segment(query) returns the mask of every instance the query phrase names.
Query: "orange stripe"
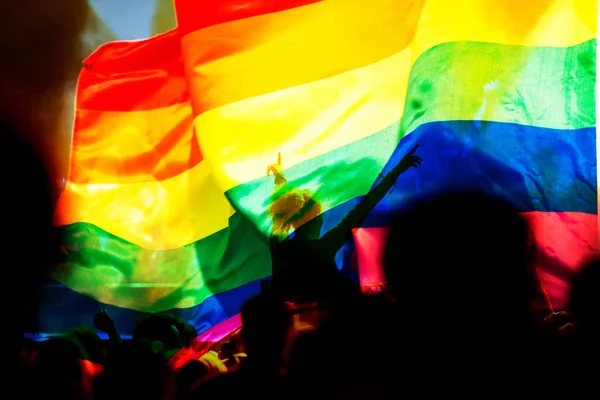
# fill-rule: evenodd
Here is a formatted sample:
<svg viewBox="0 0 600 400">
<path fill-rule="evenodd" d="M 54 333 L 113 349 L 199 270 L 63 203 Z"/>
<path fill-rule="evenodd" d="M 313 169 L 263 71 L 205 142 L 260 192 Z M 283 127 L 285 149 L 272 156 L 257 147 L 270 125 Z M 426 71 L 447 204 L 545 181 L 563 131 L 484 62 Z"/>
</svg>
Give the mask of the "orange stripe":
<svg viewBox="0 0 600 400">
<path fill-rule="evenodd" d="M 298 7 L 321 1 L 323 0 L 225 0 L 209 1 L 187 0 L 175 0 L 175 8 L 177 12 L 177 19 L 178 25 L 181 29 L 183 34 L 200 29 L 223 23 L 252 17 Z"/>
<path fill-rule="evenodd" d="M 149 39 L 132 42 L 116 42 L 105 44 L 99 48 L 86 59 L 78 80 L 77 107 L 89 110 L 101 110 L 124 111 L 154 109 L 187 102 L 189 97 L 184 71 L 180 46 L 180 36 L 177 30 L 173 30 Z"/>
<path fill-rule="evenodd" d="M 240 100 L 326 78 L 374 63 L 403 50 L 412 41 L 424 2 L 399 2 L 395 0 L 380 0 L 373 2 L 354 1 L 329 1 L 214 26 L 185 35 L 182 40 L 181 45 L 193 96 L 192 105 L 196 115 L 213 108 Z M 305 100 L 309 102 L 319 102 L 317 98 Z"/>
<path fill-rule="evenodd" d="M 161 181 L 175 176 L 197 165 L 202 159 L 200 148 L 192 128 L 191 108 L 189 103 L 185 103 L 153 110 L 124 112 L 88 110 L 82 109 L 77 110 L 74 136 L 72 145 L 69 178 L 72 183 L 127 183 Z"/>
</svg>

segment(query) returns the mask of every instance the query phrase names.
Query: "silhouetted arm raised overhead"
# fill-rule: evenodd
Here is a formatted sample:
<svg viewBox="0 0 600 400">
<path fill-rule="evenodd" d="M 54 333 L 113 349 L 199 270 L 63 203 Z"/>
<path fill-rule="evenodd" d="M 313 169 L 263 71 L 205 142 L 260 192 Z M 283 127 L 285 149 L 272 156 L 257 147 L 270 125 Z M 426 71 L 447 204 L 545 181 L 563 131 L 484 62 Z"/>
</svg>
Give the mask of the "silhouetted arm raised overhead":
<svg viewBox="0 0 600 400">
<path fill-rule="evenodd" d="M 415 145 L 389 173 L 383 177 L 381 181 L 366 194 L 363 198 L 336 226 L 325 233 L 319 240 L 324 248 L 337 251 L 350 239 L 353 228 L 362 226 L 368 215 L 383 198 L 395 183 L 400 174 L 405 172 L 412 167 L 417 168 L 422 162 L 422 158 L 414 154 L 419 146 Z"/>
</svg>

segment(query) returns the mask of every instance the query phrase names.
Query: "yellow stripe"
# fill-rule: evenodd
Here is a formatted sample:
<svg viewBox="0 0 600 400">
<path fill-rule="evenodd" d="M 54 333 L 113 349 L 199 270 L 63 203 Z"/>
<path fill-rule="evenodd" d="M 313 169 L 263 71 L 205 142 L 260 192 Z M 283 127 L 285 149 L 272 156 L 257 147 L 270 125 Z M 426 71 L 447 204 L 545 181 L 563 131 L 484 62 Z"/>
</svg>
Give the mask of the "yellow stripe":
<svg viewBox="0 0 600 400">
<path fill-rule="evenodd" d="M 68 180 L 79 183 L 130 183 L 146 181 L 162 180 L 176 175 L 188 169 L 191 162 L 197 163 L 201 158 L 199 153 L 194 155 L 195 160 L 191 160 L 193 134 L 191 108 L 189 102 L 151 110 L 133 111 L 103 111 L 78 109 L 72 151 L 71 166 Z"/>
<path fill-rule="evenodd" d="M 197 166 L 175 177 L 162 181 L 121 184 L 82 184 L 68 183 L 59 199 L 55 216 L 55 223 L 60 226 L 78 222 L 87 222 L 98 226 L 114 235 L 147 249 L 164 250 L 177 248 L 201 239 L 226 227 L 233 210 L 220 189 L 216 185 L 211 175 L 207 162 L 200 162 Z"/>
<path fill-rule="evenodd" d="M 416 59 L 427 50 L 441 43 L 462 40 L 498 43 L 512 45 L 568 47 L 595 38 L 597 3 L 590 1 L 558 0 L 543 8 L 538 1 L 517 7 L 518 2 L 490 0 L 431 1 L 424 7 L 415 36 L 406 48 L 392 56 L 367 66 L 302 85 L 287 88 L 239 101 L 204 112 L 195 118 L 195 126 L 205 159 L 215 166 L 215 177 L 224 191 L 265 174 L 267 166 L 276 162 L 278 152 L 282 153 L 284 169 L 370 135 L 401 119 L 410 70 Z M 194 66 L 194 84 L 199 85 L 199 80 L 212 85 L 206 89 L 204 97 L 195 90 L 192 95 L 199 98 L 217 97 L 225 92 L 235 99 L 233 83 L 240 87 L 263 73 L 274 81 L 283 82 L 277 75 L 300 74 L 305 65 L 320 62 L 309 55 L 312 51 L 297 56 L 306 60 L 293 72 L 270 68 L 274 63 L 291 55 L 293 45 L 287 53 L 270 54 L 264 50 L 267 42 L 258 48 L 249 48 L 234 56 L 211 61 L 208 67 Z M 363 4 L 365 24 L 370 16 L 368 7 L 374 0 L 346 1 L 338 4 Z M 377 42 L 360 41 L 354 51 L 358 53 L 371 46 L 377 46 Z M 300 35 L 300 28 L 283 29 L 278 36 L 294 33 Z M 306 33 L 315 28 L 311 23 L 299 21 Z M 335 24 L 344 24 L 343 14 L 338 14 Z M 204 33 L 209 37 L 215 31 L 201 30 L 196 35 Z M 290 11 L 269 15 L 274 19 Z M 223 24 L 222 30 L 237 23 Z M 240 72 L 234 71 L 234 64 L 240 68 Z M 230 35 L 236 32 L 232 27 Z"/>
</svg>

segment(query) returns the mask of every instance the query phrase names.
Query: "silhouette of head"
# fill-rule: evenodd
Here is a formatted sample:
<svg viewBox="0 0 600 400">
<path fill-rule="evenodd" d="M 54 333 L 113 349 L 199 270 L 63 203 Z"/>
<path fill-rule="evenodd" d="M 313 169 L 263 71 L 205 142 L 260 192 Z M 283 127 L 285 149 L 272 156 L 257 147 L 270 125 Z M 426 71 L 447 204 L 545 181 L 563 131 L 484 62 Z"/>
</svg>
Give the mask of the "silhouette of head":
<svg viewBox="0 0 600 400">
<path fill-rule="evenodd" d="M 596 258 L 583 265 L 573 280 L 571 287 L 569 308 L 578 325 L 580 331 L 584 334 L 594 334 L 598 339 L 600 332 L 600 258 Z"/>
<path fill-rule="evenodd" d="M 535 270 L 531 264 L 530 227 L 511 204 L 483 193 L 468 191 L 446 193 L 417 202 L 397 218 L 387 241 L 384 258 L 385 270 L 392 292 L 402 309 L 413 313 L 412 317 L 423 319 L 436 319 L 440 323 L 472 324 L 472 315 L 488 320 L 488 324 L 497 322 L 497 315 L 507 315 L 511 318 L 528 319 Z M 483 327 L 481 318 L 476 324 Z"/>
<path fill-rule="evenodd" d="M 103 364 L 106 356 L 104 345 L 96 330 L 87 326 L 78 326 L 66 332 L 65 335 L 77 341 L 85 351 L 90 361 Z"/>
<path fill-rule="evenodd" d="M 181 320 L 170 315 L 162 314 L 156 314 L 148 317 L 140 322 L 135 328 L 133 332 L 133 338 L 134 342 L 140 349 L 148 351 L 162 359 L 166 362 L 183 347 L 182 340 L 182 331 L 185 335 L 185 325 Z"/>
<path fill-rule="evenodd" d="M 183 330 L 181 333 L 181 342 L 182 346 L 186 347 L 190 346 L 190 345 L 194 339 L 198 336 L 198 332 L 194 326 L 188 323 L 183 323 Z"/>
<path fill-rule="evenodd" d="M 95 377 L 93 384 L 94 398 L 101 400 L 129 400 L 134 398 L 153 399 L 164 399 L 166 391 L 172 388 L 172 372 L 162 358 L 144 348 L 137 346 L 124 345 L 111 355 L 103 371 Z"/>
<path fill-rule="evenodd" d="M 82 371 L 79 360 L 85 358 L 85 352 L 76 341 L 66 337 L 55 337 L 47 340 L 41 343 L 32 367 L 32 376 L 36 384 L 29 389 L 38 395 L 70 399 L 77 398 L 83 398 L 82 385 Z"/>
<path fill-rule="evenodd" d="M 277 368 L 282 361 L 283 349 L 287 334 L 293 320 L 285 303 L 276 296 L 270 293 L 261 293 L 251 298 L 245 302 L 241 309 L 241 316 L 242 322 L 241 335 L 248 358 L 248 362 L 254 365 L 260 365 Z"/>
<path fill-rule="evenodd" d="M 323 221 L 321 214 L 322 208 L 318 201 L 314 199 L 314 194 L 307 190 L 292 189 L 276 199 L 269 206 L 269 213 L 273 221 L 273 231 L 284 235 L 294 229 L 297 234 L 309 239 L 319 239 Z"/>
</svg>

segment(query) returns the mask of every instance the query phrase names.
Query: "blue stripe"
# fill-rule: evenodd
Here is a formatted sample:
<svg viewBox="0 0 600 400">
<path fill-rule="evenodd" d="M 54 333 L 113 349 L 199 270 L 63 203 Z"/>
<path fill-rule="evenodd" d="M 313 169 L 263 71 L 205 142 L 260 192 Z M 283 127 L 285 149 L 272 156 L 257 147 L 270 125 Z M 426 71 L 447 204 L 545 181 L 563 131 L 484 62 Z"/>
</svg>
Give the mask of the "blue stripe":
<svg viewBox="0 0 600 400">
<path fill-rule="evenodd" d="M 400 209 L 416 198 L 448 189 L 465 188 L 481 190 L 512 202 L 523 212 L 533 211 L 598 213 L 596 143 L 596 128 L 565 130 L 544 128 L 508 123 L 477 121 L 444 121 L 423 125 L 403 139 L 384 168 L 383 174 L 393 167 L 416 144 L 420 145 L 416 153 L 424 159 L 419 168 L 400 176 L 395 186 L 380 203 L 367 221 L 366 226 L 381 226 L 381 218 Z"/>
</svg>

